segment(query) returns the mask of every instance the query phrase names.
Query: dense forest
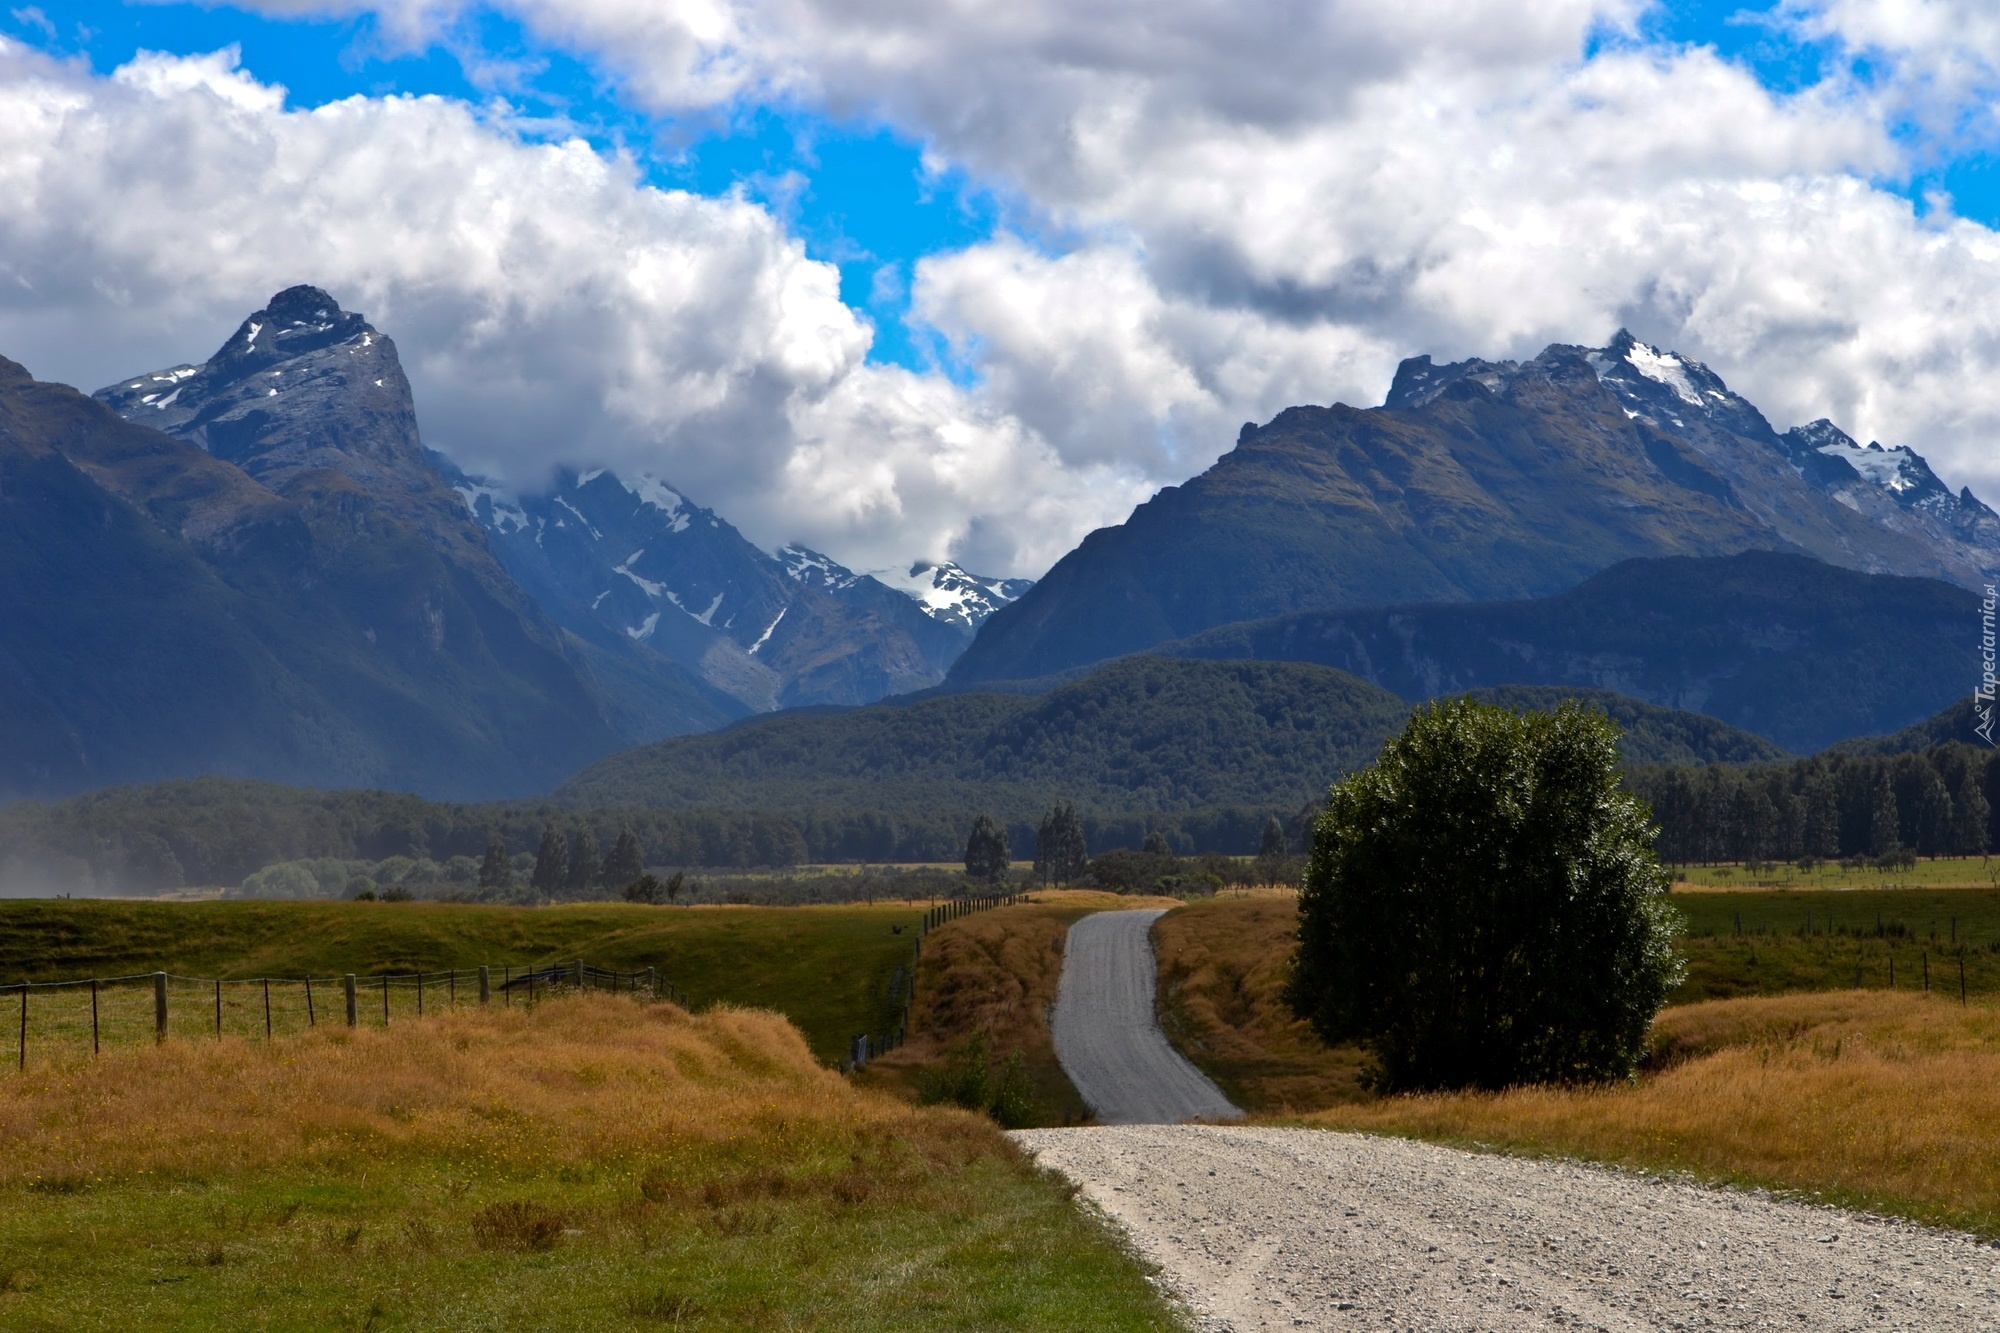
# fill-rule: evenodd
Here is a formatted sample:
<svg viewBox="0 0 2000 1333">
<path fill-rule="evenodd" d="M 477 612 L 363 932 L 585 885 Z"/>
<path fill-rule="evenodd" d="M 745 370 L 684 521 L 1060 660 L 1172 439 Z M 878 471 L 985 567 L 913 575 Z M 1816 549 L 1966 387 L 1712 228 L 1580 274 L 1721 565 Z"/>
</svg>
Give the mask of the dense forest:
<svg viewBox="0 0 2000 1333">
<path fill-rule="evenodd" d="M 1793 762 L 1736 767 L 1653 767 L 1628 772 L 1627 784 L 1651 804 L 1659 828 L 1661 858 L 1674 863 L 1788 861 L 1866 858 L 1889 864 L 1910 856 L 1980 855 L 2000 847 L 2000 753 L 1990 747 L 1953 741 L 1914 754 L 1872 754 L 1837 750 Z"/>
</svg>

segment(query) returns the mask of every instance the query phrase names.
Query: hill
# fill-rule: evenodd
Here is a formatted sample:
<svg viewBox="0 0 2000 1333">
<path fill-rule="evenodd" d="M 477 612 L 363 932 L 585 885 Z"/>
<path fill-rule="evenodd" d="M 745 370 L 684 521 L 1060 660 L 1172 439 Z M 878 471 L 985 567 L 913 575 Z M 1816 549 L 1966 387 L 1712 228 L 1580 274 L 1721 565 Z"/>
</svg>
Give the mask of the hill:
<svg viewBox="0 0 2000 1333">
<path fill-rule="evenodd" d="M 1041 677 L 1238 621 L 1313 609 L 1547 597 L 1628 558 L 1723 555 L 1761 548 L 1800 551 L 1848 568 L 1934 578 L 1977 589 L 2000 563 L 2000 517 L 1965 491 L 1954 497 L 1913 452 L 1860 446 L 1824 421 L 1782 434 L 1703 366 L 1622 335 L 1605 349 L 1553 345 L 1529 363 L 1405 361 L 1384 407 L 1291 407 L 1262 427 L 1246 426 L 1234 448 L 1205 473 L 1142 504 L 1124 524 L 1092 533 L 1021 598 L 993 615 L 947 677 L 952 685 Z"/>
<path fill-rule="evenodd" d="M 1852 738 L 1892 732 L 1932 714 L 1968 689 L 1978 667 L 1973 648 L 1980 608 L 1976 595 L 1938 580 L 1855 573 L 1800 556 L 1754 551 L 1730 557 L 1629 560 L 1553 597 L 1514 602 L 1438 604 L 1311 612 L 1221 627 L 1154 651 L 1198 658 L 1308 661 L 1345 670 L 1412 700 L 1506 684 L 1605 690 L 1709 716 L 1803 754 Z"/>
</svg>

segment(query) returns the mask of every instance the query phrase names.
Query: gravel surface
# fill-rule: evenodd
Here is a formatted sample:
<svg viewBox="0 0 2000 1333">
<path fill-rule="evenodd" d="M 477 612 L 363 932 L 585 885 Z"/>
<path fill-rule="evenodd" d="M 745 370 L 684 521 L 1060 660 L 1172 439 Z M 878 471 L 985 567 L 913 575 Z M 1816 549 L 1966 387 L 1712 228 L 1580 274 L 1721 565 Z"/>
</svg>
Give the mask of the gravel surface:
<svg viewBox="0 0 2000 1333">
<path fill-rule="evenodd" d="M 1104 911 L 1081 918 L 1068 930 L 1060 987 L 1052 1022 L 1053 1041 L 1062 1068 L 1099 1121 L 1106 1124 L 1174 1123 L 1195 1118 L 1234 1118 L 1242 1115 L 1212 1082 L 1170 1046 L 1158 1025 L 1155 1012 L 1157 965 L 1150 938 L 1151 925 L 1164 913 L 1158 910 Z"/>
<path fill-rule="evenodd" d="M 1424 1143 L 1313 1130 L 1224 1126 L 1136 1126 L 1019 1132 L 1014 1137 L 1122 1224 L 1208 1331 L 1301 1327 L 1433 1330 L 1644 1329 L 1932 1330 L 2000 1329 L 2000 1251 L 1968 1237 L 1858 1214 L 1576 1163 L 1475 1154 Z"/>
</svg>

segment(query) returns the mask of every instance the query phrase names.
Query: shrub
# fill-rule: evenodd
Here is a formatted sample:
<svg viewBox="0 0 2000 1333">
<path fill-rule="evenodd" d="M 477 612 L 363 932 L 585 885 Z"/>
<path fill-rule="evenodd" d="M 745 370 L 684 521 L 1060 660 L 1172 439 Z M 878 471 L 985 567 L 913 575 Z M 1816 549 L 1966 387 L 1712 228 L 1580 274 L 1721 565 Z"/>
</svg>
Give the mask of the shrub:
<svg viewBox="0 0 2000 1333">
<path fill-rule="evenodd" d="M 1520 713 L 1459 699 L 1421 708 L 1370 767 L 1335 785 L 1314 830 L 1289 999 L 1328 1041 L 1359 1040 L 1373 1056 L 1375 1084 L 1386 1090 L 1594 1081 L 1628 1076 L 1643 1052 L 1649 1025 L 1680 973 L 1670 942 L 1675 926 L 1644 805 L 1621 789 L 1617 728 L 1601 714 L 1568 704 L 1551 714 Z"/>
</svg>

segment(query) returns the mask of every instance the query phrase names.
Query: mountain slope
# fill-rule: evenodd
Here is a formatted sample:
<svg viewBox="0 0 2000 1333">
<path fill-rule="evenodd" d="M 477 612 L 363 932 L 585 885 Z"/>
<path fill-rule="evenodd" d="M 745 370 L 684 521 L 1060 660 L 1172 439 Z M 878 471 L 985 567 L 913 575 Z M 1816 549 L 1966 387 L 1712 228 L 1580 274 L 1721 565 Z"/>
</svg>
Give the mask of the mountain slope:
<svg viewBox="0 0 2000 1333">
<path fill-rule="evenodd" d="M 1318 797 L 1341 772 L 1367 763 L 1409 715 L 1406 701 L 1343 672 L 1305 664 L 1182 660 L 1130 657 L 1041 695 L 965 693 L 837 712 L 805 711 L 749 720 L 721 732 L 660 742 L 600 760 L 557 791 L 556 798 L 573 804 L 789 811 L 869 808 L 892 820 L 902 812 L 987 811 L 1007 821 L 1031 821 L 1054 800 L 1068 799 L 1097 814 L 1166 814 L 1226 806 L 1290 810 Z M 1779 758 L 1776 748 L 1715 721 L 1586 691 L 1585 702 L 1606 708 L 1630 728 L 1626 754 L 1633 763 Z M 1501 691 L 1493 699 L 1513 707 L 1550 707 L 1561 691 Z"/>
<path fill-rule="evenodd" d="M 1604 349 L 1554 345 L 1528 363 L 1405 361 L 1383 408 L 1295 407 L 1243 432 L 1236 447 L 1205 473 L 1142 504 L 1125 524 L 1092 533 L 1027 594 L 992 617 L 949 675 L 953 684 L 1035 678 L 1237 621 L 1314 608 L 1547 596 L 1627 558 L 1789 548 L 1847 568 L 1932 577 L 1975 588 L 2000 562 L 2000 519 L 1971 496 L 1903 482 L 1902 456 L 1841 443 L 1813 426 L 1782 436 L 1703 366 L 1621 336 Z"/>
<path fill-rule="evenodd" d="M 1605 689 L 1658 704 L 1703 713 L 1804 754 L 1852 737 L 1894 731 L 1941 708 L 1975 679 L 1979 600 L 1970 592 L 1937 580 L 1854 573 L 1801 556 L 1758 552 L 1726 557 L 1628 561 L 1552 597 L 1518 602 L 1422 604 L 1297 614 L 1218 628 L 1152 651 L 1195 658 L 1308 661 L 1345 670 L 1412 700 L 1503 684 Z"/>
<path fill-rule="evenodd" d="M 108 783 L 208 772 L 330 785 L 383 785 L 439 794 L 487 795 L 534 790 L 615 743 L 588 691 L 550 641 L 535 635 L 476 575 L 452 564 L 406 526 L 346 501 L 346 519 L 329 518 L 321 500 L 346 491 L 318 469 L 291 479 L 306 501 L 278 494 L 237 467 L 162 433 L 128 423 L 69 387 L 37 382 L 13 362 L 0 362 L 0 538 L 8 578 L 1 582 L 0 794 L 49 796 Z"/>
<path fill-rule="evenodd" d="M 554 620 L 591 641 L 638 644 L 682 666 L 744 709 L 863 703 L 936 684 L 967 643 L 983 615 L 1021 586 L 1017 581 L 975 579 L 953 566 L 931 568 L 896 589 L 799 546 L 767 554 L 714 511 L 698 506 L 655 477 L 627 480 L 607 470 L 560 474 L 543 494 L 518 496 L 445 466 L 467 513 L 484 527 L 501 562 Z"/>
</svg>

